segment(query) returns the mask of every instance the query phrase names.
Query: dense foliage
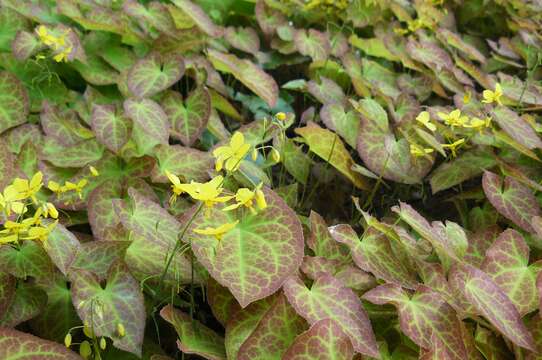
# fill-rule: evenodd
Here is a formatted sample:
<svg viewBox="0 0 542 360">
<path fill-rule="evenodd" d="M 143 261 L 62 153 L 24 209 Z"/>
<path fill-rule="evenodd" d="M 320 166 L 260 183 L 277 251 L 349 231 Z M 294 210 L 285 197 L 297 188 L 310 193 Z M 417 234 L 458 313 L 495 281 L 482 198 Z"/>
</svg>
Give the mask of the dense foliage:
<svg viewBox="0 0 542 360">
<path fill-rule="evenodd" d="M 540 315 L 542 284 L 542 118 L 542 1 L 533 0 L 0 0 L 0 359 L 293 359 L 542 359 L 542 319 Z"/>
</svg>

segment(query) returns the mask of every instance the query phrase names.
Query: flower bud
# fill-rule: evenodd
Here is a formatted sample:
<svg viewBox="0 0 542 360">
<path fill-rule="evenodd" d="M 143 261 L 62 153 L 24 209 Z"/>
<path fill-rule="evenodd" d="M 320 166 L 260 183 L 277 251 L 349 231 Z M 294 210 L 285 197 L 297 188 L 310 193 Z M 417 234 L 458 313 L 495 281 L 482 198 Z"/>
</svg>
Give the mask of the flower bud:
<svg viewBox="0 0 542 360">
<path fill-rule="evenodd" d="M 284 112 L 280 112 L 275 115 L 275 116 L 277 120 L 282 121 L 286 120 L 287 117 L 285 113 Z"/>
<path fill-rule="evenodd" d="M 281 158 L 280 153 L 274 148 L 272 148 L 271 153 L 270 152 L 272 160 L 276 163 L 280 162 Z"/>
<path fill-rule="evenodd" d="M 125 329 L 123 325 L 124 324 L 118 323 L 117 326 L 117 332 L 120 337 L 124 337 L 126 333 L 125 334 Z"/>
<path fill-rule="evenodd" d="M 71 333 L 68 332 L 65 337 L 64 339 L 64 343 L 67 348 L 69 348 L 71 344 L 72 340 L 72 336 Z"/>
<path fill-rule="evenodd" d="M 103 336 L 100 340 L 99 345 L 102 350 L 105 350 L 107 345 L 106 339 Z"/>
<path fill-rule="evenodd" d="M 85 340 L 80 344 L 79 351 L 80 355 L 85 359 L 88 359 L 92 352 L 91 346 L 89 342 Z"/>
</svg>

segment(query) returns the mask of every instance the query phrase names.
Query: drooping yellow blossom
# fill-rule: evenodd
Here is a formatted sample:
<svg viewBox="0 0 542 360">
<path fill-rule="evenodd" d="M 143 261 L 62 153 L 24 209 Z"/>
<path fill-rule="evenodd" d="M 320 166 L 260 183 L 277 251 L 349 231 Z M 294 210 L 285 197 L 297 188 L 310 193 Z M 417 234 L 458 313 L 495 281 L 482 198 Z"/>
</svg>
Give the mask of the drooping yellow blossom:
<svg viewBox="0 0 542 360">
<path fill-rule="evenodd" d="M 55 206 L 51 203 L 49 202 L 47 202 L 42 204 L 41 208 L 43 212 L 43 216 L 47 218 L 48 217 L 50 217 L 54 219 L 57 219 L 59 215 L 58 211 Z"/>
<path fill-rule="evenodd" d="M 450 149 L 451 152 L 453 157 L 454 157 L 458 154 L 456 154 L 456 149 L 465 142 L 465 139 L 463 138 L 460 139 L 450 144 L 442 144 L 442 147 L 445 148 Z"/>
<path fill-rule="evenodd" d="M 192 181 L 190 184 L 183 184 L 182 188 L 185 192 L 189 194 L 193 199 L 201 201 L 209 208 L 210 208 L 216 204 L 225 202 L 233 198 L 233 196 L 220 196 L 223 190 L 222 186 L 223 180 L 223 176 L 217 176 L 208 182 L 204 183 L 200 183 Z"/>
<path fill-rule="evenodd" d="M 454 110 L 448 114 L 442 112 L 438 112 L 438 116 L 448 125 L 453 127 L 454 126 L 464 126 L 464 124 L 469 120 L 468 116 L 462 115 L 461 114 L 461 110 L 458 109 Z"/>
<path fill-rule="evenodd" d="M 90 165 L 89 170 L 90 172 L 93 177 L 98 177 L 100 175 L 98 171 L 95 167 L 91 166 Z"/>
<path fill-rule="evenodd" d="M 49 33 L 49 32 L 46 26 L 42 25 L 41 25 L 37 27 L 36 32 L 41 42 L 48 46 L 52 46 L 53 45 L 57 42 L 57 38 Z"/>
<path fill-rule="evenodd" d="M 272 148 L 270 152 L 270 154 L 272 159 L 275 163 L 279 163 L 281 159 L 281 157 L 279 151 L 274 148 Z"/>
<path fill-rule="evenodd" d="M 204 235 L 211 235 L 215 237 L 218 241 L 220 241 L 224 235 L 234 228 L 239 222 L 239 220 L 234 221 L 236 222 L 231 223 L 227 223 L 219 226 L 215 228 L 209 227 L 207 227 L 203 229 L 194 229 L 194 232 Z"/>
<path fill-rule="evenodd" d="M 58 183 L 54 181 L 49 181 L 47 186 L 49 190 L 50 190 L 58 195 L 64 191 L 63 187 Z"/>
<path fill-rule="evenodd" d="M 81 179 L 77 184 L 67 181 L 65 183 L 63 187 L 62 185 L 62 192 L 73 191 L 75 191 L 78 195 L 81 200 L 82 198 L 82 192 L 84 188 L 88 183 L 88 179 Z"/>
<path fill-rule="evenodd" d="M 258 151 L 255 147 L 252 151 L 251 156 L 252 161 L 256 161 L 258 157 Z"/>
<path fill-rule="evenodd" d="M 476 117 L 472 117 L 468 123 L 463 125 L 466 128 L 471 128 L 473 129 L 481 132 L 484 128 L 490 127 L 492 117 L 486 117 L 485 119 L 481 119 Z"/>
<path fill-rule="evenodd" d="M 242 206 L 248 208 L 254 215 L 257 211 L 255 206 L 260 210 L 266 209 L 267 205 L 263 192 L 261 189 L 264 183 L 260 183 L 254 190 L 250 190 L 246 188 L 239 188 L 235 196 L 236 203 L 228 206 L 223 209 L 224 211 L 228 211 L 236 209 Z"/>
<path fill-rule="evenodd" d="M 184 187 L 184 186 L 188 184 L 182 184 L 178 176 L 176 176 L 167 170 L 165 171 L 166 175 L 172 184 L 171 187 L 173 193 L 170 198 L 169 203 L 170 201 L 170 205 L 175 203 L 178 196 L 185 192 Z"/>
<path fill-rule="evenodd" d="M 416 120 L 422 124 L 428 129 L 431 131 L 435 131 L 436 130 L 436 126 L 430 121 L 430 116 L 429 112 L 425 111 L 422 111 L 416 118 Z"/>
<path fill-rule="evenodd" d="M 498 83 L 497 83 L 494 91 L 488 90 L 484 90 L 483 93 L 483 98 L 482 102 L 485 103 L 489 104 L 495 102 L 500 105 L 502 105 L 501 98 L 503 94 L 502 88 L 500 84 Z"/>
<path fill-rule="evenodd" d="M 25 236 L 21 239 L 28 240 L 39 240 L 44 243 L 45 243 L 49 235 L 53 229 L 54 229 L 58 222 L 58 220 L 57 220 L 45 226 L 34 226 L 29 228 L 26 236 Z"/>
<path fill-rule="evenodd" d="M 434 151 L 434 149 L 430 148 L 424 148 L 418 145 L 414 144 L 410 144 L 410 152 L 413 156 L 418 157 L 426 156 Z"/>
<path fill-rule="evenodd" d="M 241 160 L 246 156 L 250 149 L 250 144 L 245 143 L 244 135 L 240 132 L 235 132 L 232 137 L 230 141 L 229 145 L 223 146 L 217 148 L 213 151 L 213 155 L 216 159 L 215 167 L 217 171 L 221 171 L 224 166 L 227 171 L 235 171 L 239 168 Z"/>
<path fill-rule="evenodd" d="M 4 211 L 7 216 L 10 216 L 12 211 L 13 212 L 19 215 L 24 213 L 27 209 L 24 202 L 19 201 L 25 199 L 17 190 L 13 185 L 9 185 L 4 189 L 3 193 L 0 193 L 0 208 Z"/>
<path fill-rule="evenodd" d="M 71 346 L 72 341 L 72 337 L 71 333 L 68 332 L 65 337 L 64 339 L 64 343 L 67 349 L 68 348 Z"/>
<path fill-rule="evenodd" d="M 42 185 L 43 174 L 39 171 L 34 175 L 30 181 L 26 179 L 16 178 L 12 184 L 13 186 L 23 199 L 31 198 L 34 203 L 38 202 L 35 196 L 37 192 L 41 189 Z"/>
<path fill-rule="evenodd" d="M 68 57 L 72 51 L 72 47 L 70 46 L 65 48 L 55 55 L 54 54 L 53 59 L 57 62 L 66 62 L 68 61 Z"/>
</svg>

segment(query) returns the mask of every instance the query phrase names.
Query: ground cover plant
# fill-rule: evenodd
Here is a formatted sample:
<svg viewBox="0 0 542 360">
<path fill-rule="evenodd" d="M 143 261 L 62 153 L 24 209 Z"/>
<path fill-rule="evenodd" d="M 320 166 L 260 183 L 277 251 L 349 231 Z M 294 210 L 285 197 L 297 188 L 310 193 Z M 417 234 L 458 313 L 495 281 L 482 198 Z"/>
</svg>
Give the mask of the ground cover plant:
<svg viewBox="0 0 542 360">
<path fill-rule="evenodd" d="M 542 3 L 538 0 L 163 0 L 0 0 L 0 359 L 286 359 L 542 359 L 541 293 L 542 289 L 542 136 Z"/>
</svg>

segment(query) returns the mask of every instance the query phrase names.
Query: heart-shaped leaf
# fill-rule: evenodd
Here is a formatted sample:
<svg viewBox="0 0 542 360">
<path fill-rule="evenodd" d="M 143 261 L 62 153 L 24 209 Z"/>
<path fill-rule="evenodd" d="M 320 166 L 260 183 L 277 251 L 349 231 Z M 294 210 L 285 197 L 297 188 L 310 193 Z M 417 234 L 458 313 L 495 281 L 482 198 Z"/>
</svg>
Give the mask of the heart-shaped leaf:
<svg viewBox="0 0 542 360">
<path fill-rule="evenodd" d="M 49 276 L 53 271 L 54 267 L 42 246 L 33 241 L 26 241 L 17 249 L 7 245 L 0 246 L 0 270 L 7 273 L 11 274 L 16 277 L 25 279 L 30 276 L 38 279 Z"/>
<path fill-rule="evenodd" d="M 47 100 L 42 103 L 42 111 L 40 115 L 40 121 L 45 134 L 53 138 L 61 144 L 67 146 L 76 144 L 84 140 L 94 137 L 91 131 L 80 123 L 76 112 L 70 109 L 62 109 L 49 103 Z"/>
<path fill-rule="evenodd" d="M 174 326 L 176 331 L 180 338 L 177 342 L 178 347 L 183 353 L 190 354 L 195 354 L 209 360 L 226 360 L 226 352 L 224 348 L 224 339 L 215 332 L 202 324 L 188 315 L 176 309 L 171 305 L 167 305 L 159 312 L 162 318 Z"/>
<path fill-rule="evenodd" d="M 332 104 L 327 104 L 320 110 L 320 115 L 324 123 L 329 129 L 337 132 L 345 141 L 349 145 L 353 148 L 356 148 L 357 140 L 359 131 L 360 123 L 359 115 L 352 111 L 346 111 L 343 105 L 339 103 L 330 103 Z"/>
<path fill-rule="evenodd" d="M 145 322 L 145 312 L 143 296 L 140 290 L 139 284 L 131 275 L 126 265 L 118 260 L 109 268 L 105 287 L 101 286 L 99 279 L 93 274 L 85 270 L 70 271 L 70 278 L 72 282 L 71 292 L 74 305 L 81 319 L 88 324 L 97 336 L 106 336 L 113 339 L 113 344 L 118 348 L 141 356 L 141 351 Z M 116 329 L 120 323 L 125 329 L 125 334 L 119 334 Z"/>
<path fill-rule="evenodd" d="M 333 260 L 343 260 L 348 257 L 348 250 L 331 236 L 325 221 L 319 214 L 312 210 L 309 216 L 310 226 L 310 233 L 306 243 L 312 251 L 313 250 L 315 255 L 318 256 Z"/>
<path fill-rule="evenodd" d="M 37 316 L 45 306 L 47 302 L 47 296 L 44 291 L 35 285 L 24 283 L 19 283 L 15 295 L 9 307 L 0 320 L 0 326 L 9 327 L 14 327 Z"/>
<path fill-rule="evenodd" d="M 0 275 L 0 314 L 4 315 L 11 304 L 13 300 L 15 295 L 16 285 L 16 278 L 10 274 L 5 272 L 1 272 Z"/>
<path fill-rule="evenodd" d="M 239 305 L 231 293 L 227 288 L 222 286 L 210 276 L 207 281 L 207 300 L 213 314 L 218 321 L 225 327 L 228 321 L 237 311 L 241 309 Z"/>
<path fill-rule="evenodd" d="M 53 262 L 62 273 L 62 274 L 67 275 L 70 266 L 74 259 L 78 249 L 81 245 L 78 239 L 68 230 L 61 224 L 57 224 L 53 230 L 49 235 L 45 246 L 45 250 Z"/>
<path fill-rule="evenodd" d="M 320 81 L 312 80 L 307 83 L 307 89 L 310 94 L 314 96 L 317 100 L 323 104 L 327 104 L 342 103 L 345 101 L 345 95 L 341 87 L 336 83 L 334 81 L 323 76 L 320 76 Z"/>
<path fill-rule="evenodd" d="M 123 114 L 117 106 L 113 105 L 106 105 L 94 104 L 92 108 L 91 125 L 98 141 L 104 145 L 110 150 L 116 153 L 120 151 L 123 146 L 127 143 L 130 138 L 132 125 L 131 121 Z"/>
<path fill-rule="evenodd" d="M 40 42 L 36 36 L 30 32 L 22 30 L 18 32 L 16 36 L 12 43 L 12 51 L 14 56 L 17 60 L 22 61 L 26 60 L 36 53 L 42 49 L 44 45 Z"/>
<path fill-rule="evenodd" d="M 0 328 L 0 358 L 7 360 L 12 360 L 24 358 L 38 358 L 44 360 L 82 360 L 80 356 L 69 350 L 64 346 L 54 342 L 38 338 L 38 337 L 12 329 L 4 328 Z"/>
<path fill-rule="evenodd" d="M 312 325 L 321 320 L 329 318 L 335 321 L 350 339 L 355 351 L 373 357 L 378 357 L 378 350 L 374 334 L 368 317 L 357 295 L 332 276 L 327 275 L 318 278 L 309 290 L 298 276 L 292 276 L 284 283 L 284 291 L 288 300 L 298 313 Z"/>
<path fill-rule="evenodd" d="M 500 176 L 489 171 L 485 171 L 483 176 L 482 183 L 483 188 L 488 200 L 497 210 L 501 214 L 505 217 L 510 220 L 523 229 L 534 234 L 534 230 L 531 223 L 531 219 L 535 216 L 540 216 L 542 212 L 536 198 L 530 189 L 514 179 L 510 177 L 504 177 L 504 183 Z"/>
<path fill-rule="evenodd" d="M 126 250 L 130 245 L 130 241 L 91 241 L 82 244 L 78 249 L 73 261 L 70 265 L 70 271 L 76 271 L 79 269 L 87 270 L 97 275 L 100 280 L 106 278 L 108 270 L 114 262 L 125 257 Z"/>
<path fill-rule="evenodd" d="M 350 339 L 343 331 L 334 319 L 324 319 L 314 323 L 309 330 L 298 336 L 286 351 L 281 359 L 288 360 L 307 360 L 319 358 L 338 360 L 351 360 L 354 355 L 354 351 Z"/>
<path fill-rule="evenodd" d="M 255 54 L 259 52 L 260 46 L 260 41 L 257 32 L 253 28 L 247 27 L 228 27 L 225 31 L 224 36 L 226 40 L 234 47 L 242 51 L 246 52 L 250 54 Z"/>
<path fill-rule="evenodd" d="M 283 200 L 271 190 L 266 189 L 264 193 L 268 204 L 267 208 L 256 214 L 245 214 L 240 220 L 233 211 L 225 212 L 218 210 L 213 210 L 209 216 L 201 214 L 196 218 L 191 226 L 189 235 L 192 240 L 192 248 L 198 259 L 214 278 L 222 285 L 228 287 L 241 306 L 245 307 L 252 302 L 268 296 L 280 288 L 287 277 L 298 269 L 302 261 L 304 245 L 302 227 L 293 210 L 289 208 Z M 217 227 L 226 223 L 231 223 L 238 220 L 237 226 L 229 232 L 219 241 L 210 236 L 193 233 L 194 228 Z"/>
<path fill-rule="evenodd" d="M 168 144 L 170 126 L 166 114 L 160 105 L 154 101 L 149 99 L 127 99 L 124 103 L 124 109 L 126 114 L 134 123 L 132 135 L 139 149 L 140 153 L 147 154 L 155 146 L 159 144 Z"/>
<path fill-rule="evenodd" d="M 157 162 L 151 173 L 152 182 L 164 183 L 168 183 L 169 181 L 166 175 L 166 171 L 181 176 L 186 182 L 195 181 L 202 182 L 209 179 L 209 171 L 212 167 L 213 159 L 210 153 L 178 145 L 159 145 L 155 150 L 155 155 Z"/>
<path fill-rule="evenodd" d="M 27 117 L 29 113 L 29 107 L 30 107 L 28 95 L 24 85 L 12 74 L 6 71 L 0 71 L 0 134 L 8 129 L 23 123 L 27 121 Z"/>
<path fill-rule="evenodd" d="M 184 145 L 189 146 L 193 145 L 205 129 L 209 120 L 211 112 L 211 99 L 208 91 L 204 86 L 200 86 L 193 90 L 184 101 L 180 93 L 172 91 L 167 93 L 166 97 L 162 100 L 162 106 L 171 123 L 171 132 L 172 136 L 179 139 Z"/>
<path fill-rule="evenodd" d="M 449 359 L 463 360 L 467 358 L 465 347 L 461 338 L 460 322 L 453 308 L 437 293 L 424 286 L 419 286 L 415 294 L 410 298 L 398 285 L 386 284 L 371 290 L 363 295 L 364 299 L 379 305 L 391 303 L 397 307 L 401 329 L 417 345 L 425 349 L 435 349 L 434 339 L 438 339 Z"/>
<path fill-rule="evenodd" d="M 452 267 L 449 276 L 449 280 L 451 285 L 456 291 L 464 296 L 476 309 L 483 316 L 505 336 L 515 344 L 522 347 L 533 351 L 535 346 L 532 336 L 525 326 L 517 309 L 503 290 L 484 272 L 472 266 L 458 263 Z"/>
<path fill-rule="evenodd" d="M 504 131 L 512 138 L 529 149 L 542 148 L 542 141 L 530 124 L 521 117 L 515 112 L 507 107 L 503 106 L 500 106 L 493 109 L 492 113 L 495 120 Z"/>
<path fill-rule="evenodd" d="M 486 256 L 481 268 L 486 273 L 492 278 L 495 282 L 508 296 L 517 308 L 522 316 L 536 309 L 539 303 L 538 292 L 536 285 L 536 279 L 538 274 L 542 268 L 542 262 L 536 262 L 529 266 L 529 248 L 522 235 L 514 229 L 508 229 L 499 235 L 496 240 L 486 252 Z"/>
<path fill-rule="evenodd" d="M 213 23 L 213 22 L 202 8 L 198 5 L 188 0 L 173 0 L 172 2 L 184 12 L 197 26 L 201 30 L 212 38 L 216 38 L 221 36 L 223 32 L 223 29 Z"/>
<path fill-rule="evenodd" d="M 327 34 L 314 29 L 308 29 L 308 31 L 304 29 L 297 29 L 294 34 L 294 43 L 298 51 L 303 55 L 310 56 L 315 61 L 325 61 L 331 52 L 331 48 Z"/>
<path fill-rule="evenodd" d="M 178 81 L 184 73 L 184 60 L 180 55 L 172 56 L 162 56 L 156 53 L 152 53 L 146 57 L 136 62 L 133 66 L 128 74 L 128 88 L 133 94 L 140 98 L 152 96 L 168 88 Z"/>
<path fill-rule="evenodd" d="M 52 164 L 59 167 L 82 167 L 88 164 L 99 160 L 102 156 L 104 152 L 104 147 L 94 139 L 85 140 L 69 146 L 65 146 L 58 142 L 55 138 L 49 137 L 45 137 L 44 144 L 42 150 L 42 159 L 49 161 Z"/>
</svg>

